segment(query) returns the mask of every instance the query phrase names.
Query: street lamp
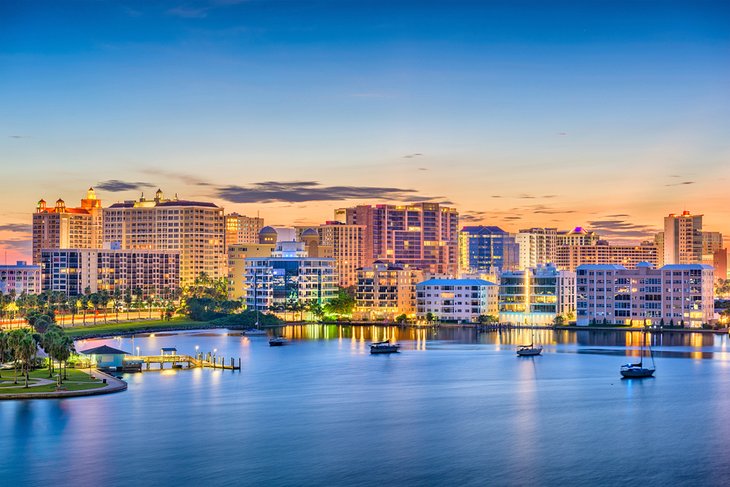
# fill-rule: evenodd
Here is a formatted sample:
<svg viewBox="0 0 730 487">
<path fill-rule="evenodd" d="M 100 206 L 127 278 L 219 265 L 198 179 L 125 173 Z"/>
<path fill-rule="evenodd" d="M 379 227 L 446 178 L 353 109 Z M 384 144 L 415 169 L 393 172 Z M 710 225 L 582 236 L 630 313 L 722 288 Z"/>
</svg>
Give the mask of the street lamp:
<svg viewBox="0 0 730 487">
<path fill-rule="evenodd" d="M 196 356 L 195 354 L 196 360 L 199 359 L 198 354 L 199 347 L 197 344 L 195 347 Z"/>
<path fill-rule="evenodd" d="M 138 358 L 140 356 L 139 352 L 140 348 L 138 345 L 136 348 Z"/>
</svg>

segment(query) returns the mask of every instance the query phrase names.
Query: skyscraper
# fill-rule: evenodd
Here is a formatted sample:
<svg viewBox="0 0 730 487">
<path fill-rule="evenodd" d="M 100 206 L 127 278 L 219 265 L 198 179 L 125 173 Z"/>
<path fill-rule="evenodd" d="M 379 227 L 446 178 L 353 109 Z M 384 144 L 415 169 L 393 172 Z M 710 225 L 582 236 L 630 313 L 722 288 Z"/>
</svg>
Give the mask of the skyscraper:
<svg viewBox="0 0 730 487">
<path fill-rule="evenodd" d="M 416 203 L 405 205 L 364 205 L 335 210 L 335 219 L 351 225 L 364 225 L 365 265 L 370 265 L 377 260 L 410 265 L 425 271 L 434 273 L 455 274 L 458 269 L 457 251 L 458 241 L 458 213 L 455 208 L 443 206 L 437 203 Z"/>
<path fill-rule="evenodd" d="M 690 264 L 701 263 L 702 259 L 703 241 L 702 223 L 703 215 L 692 215 L 689 211 L 685 211 L 680 215 L 671 214 L 664 218 L 664 265 L 677 264 Z"/>
<path fill-rule="evenodd" d="M 517 269 L 519 263 L 519 248 L 514 236 L 496 226 L 466 226 L 459 232 L 459 267 L 462 272 L 471 273 L 488 273 L 496 270 L 501 271 Z"/>
<path fill-rule="evenodd" d="M 557 241 L 557 228 L 531 228 L 529 229 L 522 229 L 515 235 L 515 239 L 519 247 L 519 268 L 523 269 L 555 262 Z"/>
<path fill-rule="evenodd" d="M 226 244 L 227 249 L 230 245 L 245 244 L 249 244 L 258 243 L 259 237 L 259 233 L 264 226 L 264 222 L 263 218 L 257 217 L 249 217 L 236 213 L 232 213 L 225 216 Z"/>
<path fill-rule="evenodd" d="M 104 244 L 113 248 L 128 249 L 167 250 L 180 252 L 180 277 L 182 285 L 192 282 L 200 273 L 204 272 L 213 278 L 226 277 L 225 228 L 223 209 L 213 203 L 182 200 L 164 198 L 162 191 L 158 189 L 154 199 L 146 199 L 143 195 L 139 200 L 113 204 L 103 210 L 104 234 Z"/>
<path fill-rule="evenodd" d="M 64 201 L 59 198 L 53 207 L 47 206 L 46 201 L 42 199 L 38 202 L 33 218 L 32 244 L 33 258 L 33 263 L 39 264 L 42 249 L 67 249 L 71 248 L 82 249 L 100 248 L 102 240 L 102 215 L 101 200 L 97 199 L 93 188 L 89 188 L 79 207 L 67 207 Z"/>
<path fill-rule="evenodd" d="M 355 286 L 358 280 L 357 269 L 364 266 L 364 245 L 365 225 L 350 225 L 333 221 L 329 221 L 317 228 L 321 245 L 332 246 L 338 280 L 338 286 L 343 287 Z"/>
</svg>

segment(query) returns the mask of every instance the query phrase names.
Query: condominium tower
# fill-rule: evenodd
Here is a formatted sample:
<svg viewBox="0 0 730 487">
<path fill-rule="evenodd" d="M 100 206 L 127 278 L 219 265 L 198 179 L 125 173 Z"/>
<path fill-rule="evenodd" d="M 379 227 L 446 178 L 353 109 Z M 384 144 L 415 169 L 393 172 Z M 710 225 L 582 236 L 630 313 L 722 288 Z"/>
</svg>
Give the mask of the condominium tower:
<svg viewBox="0 0 730 487">
<path fill-rule="evenodd" d="M 336 220 L 352 225 L 364 225 L 364 257 L 365 265 L 370 265 L 377 260 L 410 265 L 428 272 L 454 274 L 458 271 L 458 213 L 456 209 L 435 203 L 416 203 L 405 205 L 364 205 L 336 210 L 335 214 Z"/>
<path fill-rule="evenodd" d="M 681 215 L 671 214 L 664 218 L 664 264 L 693 264 L 702 262 L 703 240 L 702 223 L 703 219 L 703 215 L 693 215 L 688 211 L 684 211 Z"/>
<path fill-rule="evenodd" d="M 223 209 L 212 203 L 165 198 L 161 190 L 157 190 L 154 199 L 146 199 L 143 195 L 139 200 L 113 204 L 103 210 L 104 232 L 104 244 L 113 248 L 176 251 L 180 253 L 180 277 L 182 285 L 192 282 L 199 274 L 204 272 L 213 278 L 226 277 L 225 228 Z"/>
</svg>

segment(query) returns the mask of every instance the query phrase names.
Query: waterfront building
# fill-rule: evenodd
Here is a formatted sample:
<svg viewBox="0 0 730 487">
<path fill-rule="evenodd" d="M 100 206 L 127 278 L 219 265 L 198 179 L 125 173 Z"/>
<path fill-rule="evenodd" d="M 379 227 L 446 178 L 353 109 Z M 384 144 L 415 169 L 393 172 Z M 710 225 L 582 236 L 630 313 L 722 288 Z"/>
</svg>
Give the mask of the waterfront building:
<svg viewBox="0 0 730 487">
<path fill-rule="evenodd" d="M 517 269 L 519 262 L 519 248 L 514 236 L 496 226 L 465 226 L 459 233 L 459 266 L 461 271 L 467 273 L 473 273 L 501 271 Z"/>
<path fill-rule="evenodd" d="M 657 246 L 649 242 L 643 242 L 638 245 L 612 245 L 604 241 L 600 241 L 595 245 L 561 245 L 557 247 L 555 263 L 556 267 L 561 270 L 575 271 L 578 266 L 585 264 L 613 264 L 622 265 L 628 268 L 635 268 L 640 262 L 649 262 L 654 266 L 658 266 L 659 254 Z"/>
<path fill-rule="evenodd" d="M 297 232 L 294 227 L 278 226 L 266 226 L 259 231 L 258 243 L 263 244 L 269 244 L 276 245 L 277 242 L 292 241 L 297 241 Z"/>
<path fill-rule="evenodd" d="M 655 234 L 654 238 L 654 242 L 657 247 L 658 256 L 657 259 L 657 268 L 658 268 L 664 265 L 664 231 Z"/>
<path fill-rule="evenodd" d="M 252 243 L 250 244 L 237 244 L 229 245 L 227 253 L 228 257 L 228 293 L 229 299 L 236 300 L 245 297 L 245 261 L 247 258 L 260 257 L 269 257 L 275 248 L 275 244 L 266 244 Z"/>
<path fill-rule="evenodd" d="M 692 215 L 689 211 L 685 211 L 680 215 L 671 214 L 664 218 L 664 264 L 695 264 L 702 262 L 703 240 L 703 234 L 702 229 L 703 215 Z"/>
<path fill-rule="evenodd" d="M 555 317 L 560 316 L 567 322 L 573 319 L 576 309 L 575 294 L 576 272 L 558 270 L 553 264 L 522 270 L 505 272 L 500 276 L 499 299 L 499 322 L 513 324 L 546 325 L 554 323 Z"/>
<path fill-rule="evenodd" d="M 244 294 L 247 308 L 252 310 L 269 311 L 283 310 L 286 305 L 293 303 L 314 303 L 322 305 L 337 296 L 337 281 L 334 258 L 308 257 L 304 242 L 278 242 L 271 256 L 246 258 L 244 265 Z"/>
<path fill-rule="evenodd" d="M 416 283 L 423 281 L 423 271 L 404 265 L 393 264 L 385 261 L 376 261 L 370 266 L 357 269 L 356 302 L 353 318 L 357 320 L 376 321 L 387 320 L 392 321 L 398 316 L 404 314 L 409 318 L 414 318 L 416 313 Z"/>
<path fill-rule="evenodd" d="M 557 236 L 557 228 L 531 228 L 529 229 L 521 229 L 515 236 L 515 240 L 519 248 L 519 261 L 518 268 L 523 269 L 554 263 L 556 258 Z"/>
<path fill-rule="evenodd" d="M 38 203 L 32 221 L 32 256 L 34 265 L 40 263 L 41 249 L 92 248 L 100 248 L 102 241 L 102 212 L 101 201 L 97 198 L 93 188 L 89 188 L 79 207 L 67 207 L 64 201 L 59 198 L 53 207 L 48 206 L 45 200 L 41 199 Z"/>
<path fill-rule="evenodd" d="M 57 291 L 73 296 L 102 291 L 113 292 L 117 290 L 124 294 L 133 293 L 139 288 L 142 292 L 143 297 L 153 296 L 165 298 L 173 298 L 178 290 L 180 281 L 180 256 L 178 252 L 157 250 L 83 249 L 44 249 L 41 253 L 41 275 L 43 291 Z"/>
<path fill-rule="evenodd" d="M 576 245 L 585 246 L 596 245 L 600 239 L 600 237 L 596 232 L 590 231 L 582 227 L 575 227 L 573 230 L 558 232 L 556 238 L 556 246 L 567 245 Z"/>
<path fill-rule="evenodd" d="M 146 199 L 143 194 L 139 200 L 116 203 L 103 210 L 103 232 L 105 246 L 128 250 L 152 250 L 176 252 L 180 255 L 180 279 L 182 285 L 192 283 L 202 272 L 213 278 L 226 277 L 225 230 L 224 210 L 213 203 L 204 202 L 165 198 L 161 190 L 157 190 L 154 199 Z"/>
<path fill-rule="evenodd" d="M 41 292 L 41 269 L 40 265 L 29 265 L 24 261 L 17 261 L 16 265 L 0 265 L 0 294 L 14 294 L 18 296 L 22 294 L 37 294 Z"/>
<path fill-rule="evenodd" d="M 458 271 L 458 213 L 456 209 L 435 203 L 415 203 L 404 205 L 363 205 L 335 210 L 335 220 L 351 225 L 364 225 L 364 264 L 369 265 L 378 260 L 417 267 L 428 272 L 454 274 Z"/>
<path fill-rule="evenodd" d="M 495 317 L 498 315 L 498 285 L 481 279 L 431 279 L 416 284 L 416 294 L 417 316 L 419 320 L 426 319 L 430 313 L 437 321 L 469 322 L 478 322 L 481 315 L 491 315 Z"/>
<path fill-rule="evenodd" d="M 355 286 L 358 280 L 357 270 L 365 265 L 364 241 L 365 225 L 349 225 L 334 221 L 328 221 L 317 228 L 320 244 L 333 248 L 333 253 L 338 279 L 338 285 L 343 288 Z"/>
<path fill-rule="evenodd" d="M 699 327 L 714 320 L 714 287 L 712 267 L 700 264 L 672 264 L 656 269 L 646 262 L 631 270 L 619 265 L 582 265 L 577 268 L 577 325 L 583 325 L 608 323 L 640 326 L 651 325 Z"/>
<path fill-rule="evenodd" d="M 259 217 L 250 217 L 234 213 L 225 215 L 225 236 L 226 248 L 232 245 L 245 244 L 254 244 L 259 242 L 259 234 L 264 226 L 264 219 Z"/>
</svg>

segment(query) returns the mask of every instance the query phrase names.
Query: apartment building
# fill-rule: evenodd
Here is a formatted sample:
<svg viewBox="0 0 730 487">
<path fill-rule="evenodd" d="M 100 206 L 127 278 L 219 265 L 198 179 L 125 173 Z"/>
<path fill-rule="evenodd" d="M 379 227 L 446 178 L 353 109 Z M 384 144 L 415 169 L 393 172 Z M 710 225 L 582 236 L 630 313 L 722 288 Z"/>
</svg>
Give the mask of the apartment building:
<svg viewBox="0 0 730 487">
<path fill-rule="evenodd" d="M 357 269 L 356 304 L 353 318 L 357 320 L 376 321 L 386 320 L 391 321 L 403 314 L 410 318 L 414 318 L 416 314 L 416 283 L 423 281 L 423 274 L 421 270 L 402 265 L 394 264 L 384 261 L 376 261 L 370 266 Z"/>
<path fill-rule="evenodd" d="M 481 279 L 429 279 L 416 285 L 417 318 L 422 320 L 427 318 L 429 314 L 439 321 L 464 322 L 478 322 L 481 315 L 491 315 L 496 317 L 498 313 L 498 285 Z"/>
</svg>

